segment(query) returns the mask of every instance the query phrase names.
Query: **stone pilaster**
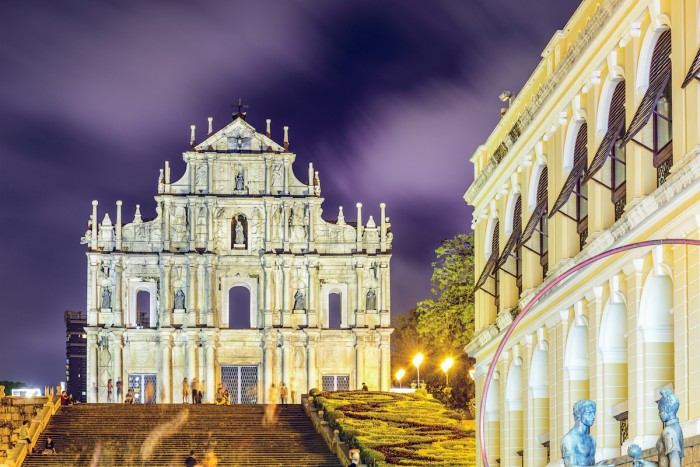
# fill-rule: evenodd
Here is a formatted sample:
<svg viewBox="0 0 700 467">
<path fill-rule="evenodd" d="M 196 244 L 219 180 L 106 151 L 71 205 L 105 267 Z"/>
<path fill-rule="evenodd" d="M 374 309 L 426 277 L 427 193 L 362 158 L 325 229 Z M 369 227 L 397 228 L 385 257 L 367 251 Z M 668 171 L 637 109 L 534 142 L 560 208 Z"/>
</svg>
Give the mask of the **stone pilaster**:
<svg viewBox="0 0 700 467">
<path fill-rule="evenodd" d="M 172 393 L 171 360 L 172 346 L 170 333 L 166 331 L 160 333 L 160 349 L 162 354 L 161 361 L 161 371 L 158 379 L 160 390 L 159 388 L 158 400 L 162 403 L 172 403 Z"/>
</svg>

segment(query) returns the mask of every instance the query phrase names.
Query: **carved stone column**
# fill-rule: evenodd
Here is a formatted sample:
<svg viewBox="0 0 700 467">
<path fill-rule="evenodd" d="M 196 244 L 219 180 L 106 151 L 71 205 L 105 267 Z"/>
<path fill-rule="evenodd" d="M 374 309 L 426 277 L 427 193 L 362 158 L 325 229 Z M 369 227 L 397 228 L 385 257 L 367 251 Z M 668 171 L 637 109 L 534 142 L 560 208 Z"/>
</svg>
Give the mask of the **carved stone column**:
<svg viewBox="0 0 700 467">
<path fill-rule="evenodd" d="M 171 348 L 172 350 L 170 335 L 167 331 L 160 334 L 161 339 L 160 344 L 162 354 L 161 365 L 160 391 L 158 399 L 159 403 L 172 403 L 171 392 L 172 385 L 171 370 Z"/>
<path fill-rule="evenodd" d="M 273 358 L 274 360 L 273 352 L 276 347 L 276 343 L 270 335 L 265 336 L 263 351 L 264 351 L 263 370 L 263 374 L 262 401 L 265 403 L 269 403 L 268 396 L 268 388 L 272 385 L 273 371 Z"/>
<path fill-rule="evenodd" d="M 391 373 L 390 350 L 390 332 L 381 331 L 380 354 L 380 391 L 389 391 L 391 383 Z"/>
<path fill-rule="evenodd" d="M 318 345 L 319 335 L 319 331 L 315 330 L 307 329 L 306 333 L 308 337 L 307 342 L 307 346 L 308 364 L 307 368 L 308 386 L 309 390 L 314 387 L 318 387 L 318 378 L 316 354 Z"/>
<path fill-rule="evenodd" d="M 164 251 L 170 251 L 170 204 L 169 200 L 163 200 L 163 217 L 164 233 L 163 237 L 164 241 L 164 248 L 163 246 Z"/>
<path fill-rule="evenodd" d="M 285 336 L 284 341 L 282 348 L 282 354 L 281 377 L 279 383 L 284 382 L 288 386 L 290 385 L 292 380 L 291 367 L 291 353 L 289 340 L 289 336 Z"/>
<path fill-rule="evenodd" d="M 319 271 L 319 265 L 315 262 L 311 262 L 309 265 L 309 283 L 308 290 L 309 296 L 308 305 L 309 309 L 307 311 L 308 321 L 307 323 L 308 327 L 316 327 L 318 323 L 317 313 L 320 309 L 317 291 L 320 290 L 318 277 Z"/>
<path fill-rule="evenodd" d="M 161 272 L 160 297 L 160 306 L 158 312 L 159 316 L 158 320 L 161 326 L 170 326 L 170 313 L 171 307 L 170 303 L 171 287 L 171 258 L 167 256 L 162 257 Z M 154 323 L 151 323 L 151 327 L 154 327 Z"/>
<path fill-rule="evenodd" d="M 87 338 L 87 362 L 86 366 L 87 374 L 86 382 L 87 394 L 87 403 L 97 403 L 97 398 L 98 366 L 98 356 L 97 335 L 99 328 L 86 328 Z"/>
<path fill-rule="evenodd" d="M 116 384 L 118 380 L 124 381 L 122 367 L 122 336 L 121 332 L 114 332 L 113 334 L 115 338 L 111 343 L 111 350 L 113 366 L 112 376 L 113 382 L 112 401 L 116 403 L 122 402 L 117 397 Z"/>
<path fill-rule="evenodd" d="M 355 379 L 355 389 L 361 389 L 361 385 L 365 380 L 364 362 L 365 352 L 365 344 L 363 336 L 355 333 L 356 340 L 355 349 L 356 370 Z"/>
<path fill-rule="evenodd" d="M 279 324 L 284 327 L 290 326 L 290 316 L 293 305 L 293 298 L 295 291 L 290 290 L 290 265 L 288 260 L 282 264 L 283 278 L 283 282 L 282 299 L 280 307 L 281 309 L 281 315 Z"/>
<path fill-rule="evenodd" d="M 210 403 L 214 402 L 215 386 L 215 336 L 209 335 L 205 344 L 206 346 L 206 372 L 207 376 L 206 381 L 206 401 Z"/>
<path fill-rule="evenodd" d="M 209 327 L 213 327 L 217 321 L 214 315 L 215 308 L 216 292 L 214 272 L 214 265 L 210 260 L 206 266 L 207 273 L 206 276 L 206 304 L 205 308 L 206 312 L 206 325 Z"/>
</svg>

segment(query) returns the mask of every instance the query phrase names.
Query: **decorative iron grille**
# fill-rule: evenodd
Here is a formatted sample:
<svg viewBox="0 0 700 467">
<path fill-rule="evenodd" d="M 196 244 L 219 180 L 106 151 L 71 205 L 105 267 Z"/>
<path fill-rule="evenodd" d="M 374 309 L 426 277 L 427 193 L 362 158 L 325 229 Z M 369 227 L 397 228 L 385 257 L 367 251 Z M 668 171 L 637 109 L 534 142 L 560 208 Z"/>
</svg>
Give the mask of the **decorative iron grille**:
<svg viewBox="0 0 700 467">
<path fill-rule="evenodd" d="M 156 388 L 157 378 L 157 374 L 128 374 L 128 389 L 132 389 L 134 394 L 134 403 L 157 403 L 157 392 Z M 146 388 L 150 383 L 152 390 L 152 392 L 150 400 L 146 400 Z"/>
<path fill-rule="evenodd" d="M 349 390 L 349 375 L 322 375 L 322 389 L 325 391 L 337 391 L 342 390 L 346 391 Z"/>
<path fill-rule="evenodd" d="M 624 213 L 624 209 L 626 204 L 626 200 L 625 196 L 614 203 L 615 215 L 615 221 L 617 221 L 621 218 Z"/>
<path fill-rule="evenodd" d="M 657 187 L 659 187 L 665 183 L 667 179 L 670 174 L 671 167 L 673 166 L 673 157 L 670 157 L 664 161 L 657 169 Z"/>
<path fill-rule="evenodd" d="M 626 418 L 619 421 L 620 425 L 620 445 L 622 446 L 629 436 L 629 428 L 628 419 Z"/>
<path fill-rule="evenodd" d="M 222 366 L 221 371 L 222 387 L 230 391 L 231 397 L 231 402 L 235 404 L 254 404 L 258 403 L 258 366 Z"/>
</svg>

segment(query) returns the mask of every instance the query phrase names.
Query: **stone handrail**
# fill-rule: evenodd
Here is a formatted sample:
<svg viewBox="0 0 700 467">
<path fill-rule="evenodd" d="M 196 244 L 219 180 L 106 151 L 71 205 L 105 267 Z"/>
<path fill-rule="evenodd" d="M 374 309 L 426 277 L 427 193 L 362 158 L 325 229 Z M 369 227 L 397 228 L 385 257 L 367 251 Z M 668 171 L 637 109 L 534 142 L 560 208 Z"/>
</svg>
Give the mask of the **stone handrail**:
<svg viewBox="0 0 700 467">
<path fill-rule="evenodd" d="M 35 446 L 40 435 L 47 425 L 51 418 L 61 406 L 60 397 L 55 395 L 53 398 L 49 396 L 44 406 L 31 422 L 29 433 L 31 443 Z M 25 443 L 18 443 L 10 452 L 4 464 L 0 464 L 0 467 L 13 467 L 22 465 L 26 456 L 29 454 L 28 445 Z"/>
<path fill-rule="evenodd" d="M 350 448 L 343 442 L 339 438 L 337 430 L 332 430 L 327 421 L 323 419 L 323 410 L 317 410 L 309 399 L 309 395 L 302 395 L 301 400 L 302 406 L 306 414 L 312 422 L 317 432 L 322 436 L 332 453 L 337 455 L 343 466 L 346 467 L 351 463 L 350 456 Z"/>
</svg>

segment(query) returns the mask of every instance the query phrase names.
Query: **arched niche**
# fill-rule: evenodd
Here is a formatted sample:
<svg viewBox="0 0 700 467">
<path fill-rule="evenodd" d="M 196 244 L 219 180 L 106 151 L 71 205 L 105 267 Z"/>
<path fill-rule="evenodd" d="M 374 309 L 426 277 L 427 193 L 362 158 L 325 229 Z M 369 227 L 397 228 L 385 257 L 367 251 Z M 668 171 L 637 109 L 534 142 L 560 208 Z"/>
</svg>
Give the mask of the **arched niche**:
<svg viewBox="0 0 700 467">
<path fill-rule="evenodd" d="M 599 348 L 603 363 L 627 363 L 627 313 L 625 304 L 621 302 L 613 302 L 608 300 L 605 305 L 602 315 L 600 329 Z"/>
<path fill-rule="evenodd" d="M 577 381 L 588 380 L 588 329 L 586 321 L 579 318 L 572 323 L 567 337 L 565 357 L 565 371 L 570 381 Z"/>
<path fill-rule="evenodd" d="M 506 207 L 505 226 L 505 233 L 508 237 L 513 231 L 514 225 L 518 224 L 515 218 L 516 206 L 518 202 L 521 198 L 521 193 L 518 189 L 511 192 L 511 193 L 507 201 Z M 521 216 L 522 214 L 522 208 L 521 210 Z"/>
<path fill-rule="evenodd" d="M 258 279 L 249 277 L 240 277 L 227 277 L 221 278 L 221 302 L 220 327 L 225 328 L 229 327 L 230 302 L 229 304 L 230 296 L 229 291 L 234 287 L 244 287 L 249 291 L 250 295 L 249 310 L 250 324 L 250 328 L 258 328 L 259 319 L 258 318 Z"/>
<path fill-rule="evenodd" d="M 643 287 L 640 303 L 639 316 L 639 321 L 643 336 L 643 342 L 673 342 L 673 321 L 671 312 L 673 307 L 673 286 L 671 278 L 667 275 L 661 274 L 651 271 L 647 277 Z"/>
<path fill-rule="evenodd" d="M 499 421 L 500 403 L 500 376 L 499 372 L 494 372 L 493 377 L 488 390 L 486 401 L 486 421 Z"/>
<path fill-rule="evenodd" d="M 507 409 L 513 411 L 518 411 L 523 409 L 522 404 L 522 385 L 523 380 L 522 359 L 516 357 L 510 366 L 506 382 L 506 390 L 505 395 L 506 399 Z"/>
<path fill-rule="evenodd" d="M 534 399 L 548 398 L 548 387 L 549 383 L 548 376 L 548 350 L 546 342 L 541 342 L 534 350 L 532 359 L 528 384 L 528 389 L 531 397 Z"/>
<path fill-rule="evenodd" d="M 340 327 L 345 328 L 349 327 L 348 310 L 348 286 L 344 283 L 324 283 L 321 287 L 321 305 L 318 320 L 319 325 L 323 328 L 330 328 L 330 294 L 338 294 L 340 298 Z"/>
<path fill-rule="evenodd" d="M 130 327 L 135 327 L 138 323 L 137 313 L 138 303 L 137 296 L 139 292 L 145 292 L 149 294 L 149 321 L 151 327 L 156 327 L 158 315 L 157 285 L 155 281 L 130 281 L 128 287 L 128 320 L 125 324 Z"/>
<path fill-rule="evenodd" d="M 580 128 L 586 123 L 585 118 L 580 118 L 574 115 L 574 118 L 567 129 L 564 146 L 563 163 L 564 174 L 563 172 L 563 180 L 567 177 L 574 166 L 576 151 L 575 151 Z"/>
</svg>

